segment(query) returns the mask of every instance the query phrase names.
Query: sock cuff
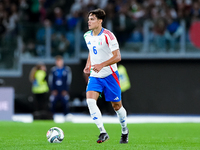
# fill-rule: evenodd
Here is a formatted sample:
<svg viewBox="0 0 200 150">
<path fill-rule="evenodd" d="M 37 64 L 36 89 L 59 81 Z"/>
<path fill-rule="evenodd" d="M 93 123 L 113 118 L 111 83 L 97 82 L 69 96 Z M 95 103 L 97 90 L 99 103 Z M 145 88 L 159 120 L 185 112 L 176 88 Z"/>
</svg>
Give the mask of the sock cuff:
<svg viewBox="0 0 200 150">
<path fill-rule="evenodd" d="M 97 101 L 94 99 L 89 98 L 87 99 L 86 100 L 87 104 L 89 105 L 93 104 L 93 106 L 94 104 L 95 106 Z"/>
<path fill-rule="evenodd" d="M 119 110 L 118 110 L 114 112 L 119 113 L 124 110 L 124 109 L 123 105 Z"/>
</svg>

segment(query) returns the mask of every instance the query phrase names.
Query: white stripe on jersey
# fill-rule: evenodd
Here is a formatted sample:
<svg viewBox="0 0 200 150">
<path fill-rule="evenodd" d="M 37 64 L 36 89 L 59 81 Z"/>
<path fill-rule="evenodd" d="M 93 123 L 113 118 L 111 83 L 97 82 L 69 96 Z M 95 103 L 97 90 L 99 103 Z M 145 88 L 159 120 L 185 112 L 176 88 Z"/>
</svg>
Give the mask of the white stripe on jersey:
<svg viewBox="0 0 200 150">
<path fill-rule="evenodd" d="M 102 29 L 98 36 L 94 36 L 92 35 L 92 31 L 89 31 L 84 34 L 84 36 L 87 46 L 89 50 L 90 55 L 91 65 L 99 64 L 106 61 L 112 57 L 113 56 L 112 51 L 119 49 L 119 45 L 116 38 L 113 33 L 106 29 L 102 28 Z M 103 78 L 111 74 L 112 74 L 112 69 L 111 71 L 110 66 L 108 66 L 101 69 L 100 72 L 97 73 L 92 70 L 90 76 L 96 77 Z M 115 64 L 111 65 L 111 66 L 115 72 L 117 69 L 117 65 Z"/>
</svg>

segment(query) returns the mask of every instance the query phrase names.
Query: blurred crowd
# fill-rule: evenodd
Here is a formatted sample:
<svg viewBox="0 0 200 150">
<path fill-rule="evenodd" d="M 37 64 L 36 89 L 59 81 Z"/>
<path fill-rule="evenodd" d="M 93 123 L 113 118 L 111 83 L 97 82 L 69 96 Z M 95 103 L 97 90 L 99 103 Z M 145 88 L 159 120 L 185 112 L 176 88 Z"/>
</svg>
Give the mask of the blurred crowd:
<svg viewBox="0 0 200 150">
<path fill-rule="evenodd" d="M 181 26 L 181 20 L 185 20 L 187 31 L 189 28 L 191 23 L 200 19 L 200 0 L 0 0 L 0 38 L 12 38 L 15 36 L 20 34 L 22 37 L 23 44 L 22 48 L 24 57 L 44 57 L 46 49 L 46 28 L 51 34 L 51 56 L 61 55 L 69 57 L 73 56 L 74 50 L 75 37 L 74 32 L 76 25 L 80 22 L 82 34 L 88 30 L 87 23 L 87 15 L 90 10 L 98 8 L 104 9 L 107 15 L 106 19 L 103 26 L 113 32 L 117 37 L 120 45 L 122 46 L 127 42 L 142 42 L 144 38 L 143 29 L 144 22 L 148 20 L 151 22 L 150 35 L 149 40 L 154 42 L 159 49 L 164 50 L 166 41 L 168 41 L 172 51 L 183 30 Z M 81 47 L 85 47 L 84 42 Z"/>
<path fill-rule="evenodd" d="M 181 21 L 184 20 L 186 24 L 186 30 L 187 32 L 192 22 L 196 21 L 200 19 L 200 0 L 105 0 L 101 1 L 95 0 L 78 0 L 71 6 L 71 13 L 78 13 L 84 22 L 82 28 L 84 32 L 87 30 L 87 13 L 90 9 L 101 8 L 105 10 L 107 14 L 107 17 L 104 23 L 104 26 L 113 32 L 117 37 L 120 45 L 123 46 L 127 42 L 142 42 L 144 38 L 143 30 L 143 26 L 145 21 L 151 21 L 150 32 L 148 40 L 154 43 L 157 49 L 161 51 L 166 51 L 167 43 L 169 43 L 169 51 L 174 51 L 175 47 L 175 43 L 179 40 L 181 35 L 183 31 L 183 27 L 181 25 Z"/>
<path fill-rule="evenodd" d="M 69 29 L 67 23 L 66 16 L 69 12 L 70 7 L 73 1 L 60 0 L 0 0 L 0 44 L 3 41 L 9 41 L 13 39 L 16 41 L 19 34 L 22 38 L 22 51 L 24 57 L 45 57 L 47 48 L 46 47 L 46 30 L 49 26 L 49 31 L 51 34 L 51 56 L 62 55 L 66 52 L 70 55 L 72 55 L 73 45 L 69 43 L 72 42 L 72 38 L 67 40 L 68 36 L 70 38 L 71 35 L 66 33 Z M 3 47 L 7 47 L 9 46 L 4 44 Z"/>
</svg>

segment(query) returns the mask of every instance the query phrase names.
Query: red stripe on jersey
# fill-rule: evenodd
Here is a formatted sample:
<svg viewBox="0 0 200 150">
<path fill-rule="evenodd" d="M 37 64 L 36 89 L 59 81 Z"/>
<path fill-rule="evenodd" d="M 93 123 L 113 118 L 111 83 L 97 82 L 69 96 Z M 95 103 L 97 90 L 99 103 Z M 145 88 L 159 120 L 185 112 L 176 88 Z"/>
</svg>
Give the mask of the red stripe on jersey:
<svg viewBox="0 0 200 150">
<path fill-rule="evenodd" d="M 109 46 L 108 39 L 106 35 L 105 34 L 105 39 L 108 46 Z"/>
<path fill-rule="evenodd" d="M 120 88 L 120 83 L 116 73 L 114 71 L 110 65 L 110 67 L 113 73 L 112 74 L 112 75 L 118 84 Z"/>
<path fill-rule="evenodd" d="M 111 32 L 105 29 L 104 29 L 103 33 L 107 34 L 110 38 L 112 40 L 116 39 L 115 38 Z"/>
</svg>

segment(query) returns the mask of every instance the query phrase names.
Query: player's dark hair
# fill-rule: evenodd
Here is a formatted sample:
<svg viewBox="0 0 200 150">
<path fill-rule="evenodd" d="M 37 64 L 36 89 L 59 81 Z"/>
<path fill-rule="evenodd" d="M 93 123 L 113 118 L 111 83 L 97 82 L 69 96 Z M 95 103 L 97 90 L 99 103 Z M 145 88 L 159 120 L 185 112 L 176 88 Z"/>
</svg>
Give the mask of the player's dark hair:
<svg viewBox="0 0 200 150">
<path fill-rule="evenodd" d="M 91 15 L 95 15 L 97 18 L 98 19 L 102 19 L 103 22 L 104 20 L 106 15 L 105 11 L 99 8 L 98 9 L 92 10 L 88 13 L 88 17 L 91 13 Z"/>
<path fill-rule="evenodd" d="M 63 57 L 61 55 L 57 55 L 55 58 L 55 60 L 63 60 Z"/>
</svg>

